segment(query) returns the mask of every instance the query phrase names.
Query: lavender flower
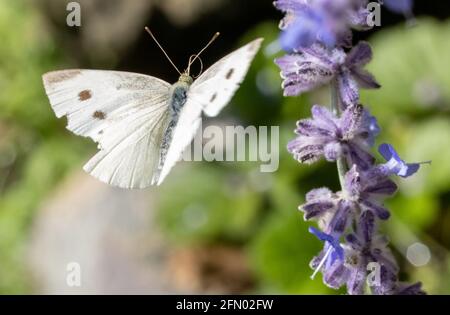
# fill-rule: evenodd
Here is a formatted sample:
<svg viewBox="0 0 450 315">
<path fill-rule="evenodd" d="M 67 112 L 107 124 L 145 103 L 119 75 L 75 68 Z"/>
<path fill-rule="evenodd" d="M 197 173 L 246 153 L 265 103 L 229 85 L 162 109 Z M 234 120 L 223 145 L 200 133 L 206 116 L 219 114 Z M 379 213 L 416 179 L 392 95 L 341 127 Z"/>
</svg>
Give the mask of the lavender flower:
<svg viewBox="0 0 450 315">
<path fill-rule="evenodd" d="M 367 169 L 372 166 L 375 160 L 372 155 L 367 152 L 371 145 L 373 145 L 374 138 L 379 131 L 375 118 L 366 110 L 360 105 L 348 107 L 339 118 L 324 107 L 315 104 L 312 108 L 312 119 L 305 119 L 297 122 L 297 128 L 295 132 L 299 136 L 288 144 L 288 149 L 300 163 L 312 163 L 318 160 L 323 155 L 327 161 L 335 161 L 343 156 L 363 169 Z"/>
<path fill-rule="evenodd" d="M 283 80 L 282 86 L 285 96 L 295 96 L 331 82 L 336 79 L 339 92 L 344 108 L 359 103 L 359 87 L 372 89 L 381 87 L 372 75 L 362 68 L 372 59 L 372 51 L 368 43 L 362 41 L 346 55 L 343 49 L 337 48 L 331 50 L 320 44 L 316 44 L 304 49 L 299 53 L 287 55 L 275 60 L 275 63 L 280 67 Z"/>
<path fill-rule="evenodd" d="M 388 176 L 393 175 L 409 177 L 418 171 L 421 163 L 405 163 L 391 146 L 383 143 L 379 148 L 380 154 L 386 159 L 386 163 L 377 165 L 370 151 L 380 130 L 376 119 L 359 102 L 359 88 L 380 88 L 374 77 L 363 68 L 373 58 L 369 43 L 361 42 L 347 52 L 343 49 L 351 44 L 351 28 L 367 29 L 367 0 L 277 0 L 275 6 L 287 14 L 279 25 L 282 30 L 280 40 L 284 48 L 291 53 L 274 61 L 281 68 L 282 85 L 285 96 L 296 96 L 326 84 L 331 86 L 333 95 L 330 109 L 317 105 L 312 106 L 312 118 L 299 120 L 295 132 L 298 136 L 288 144 L 288 151 L 301 163 L 312 163 L 323 157 L 329 162 L 337 162 L 341 191 L 333 192 L 326 187 L 312 190 L 306 195 L 306 202 L 298 208 L 304 212 L 304 220 L 316 220 L 320 229 L 311 227 L 310 231 L 325 243 L 323 249 L 311 262 L 310 266 L 314 270 L 313 277 L 320 271 L 323 275 L 323 282 L 328 286 L 336 289 L 346 285 L 348 294 L 364 294 L 368 287 L 372 294 L 424 294 L 419 283 L 409 285 L 398 280 L 399 269 L 388 247 L 387 238 L 378 232 L 378 220 L 387 220 L 391 215 L 383 204 L 385 198 L 393 195 L 398 187 Z M 387 6 L 394 11 L 409 11 L 413 1 L 401 0 L 386 1 Z M 368 266 L 376 266 L 377 276 L 371 280 Z"/>
</svg>

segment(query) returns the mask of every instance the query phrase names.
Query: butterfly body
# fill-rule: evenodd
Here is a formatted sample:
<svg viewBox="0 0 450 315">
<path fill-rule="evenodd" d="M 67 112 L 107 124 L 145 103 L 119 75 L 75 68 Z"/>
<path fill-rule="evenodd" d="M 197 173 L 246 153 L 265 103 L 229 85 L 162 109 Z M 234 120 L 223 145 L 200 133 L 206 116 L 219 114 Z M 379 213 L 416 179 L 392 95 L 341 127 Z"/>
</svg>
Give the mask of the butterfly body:
<svg viewBox="0 0 450 315">
<path fill-rule="evenodd" d="M 171 111 L 172 115 L 178 115 L 180 111 L 185 104 L 187 100 L 187 97 L 190 86 L 193 83 L 189 83 L 189 81 L 184 81 L 183 77 L 180 77 L 180 79 L 177 83 L 173 84 L 170 92 L 169 101 L 169 107 Z"/>
<path fill-rule="evenodd" d="M 99 151 L 84 165 L 84 170 L 103 182 L 122 188 L 144 188 L 162 182 L 194 137 L 200 125 L 202 111 L 208 116 L 216 116 L 228 103 L 244 78 L 252 61 L 260 46 L 262 39 L 257 39 L 219 60 L 194 81 L 187 73 L 183 73 L 174 85 L 151 76 L 134 73 L 115 71 L 74 69 L 49 72 L 43 75 L 44 86 L 52 107 L 57 117 L 66 116 L 68 121 L 67 129 L 78 135 L 89 137 L 98 143 Z"/>
<path fill-rule="evenodd" d="M 180 113 L 187 100 L 187 96 L 189 88 L 193 81 L 192 77 L 187 75 L 183 74 L 177 83 L 173 84 L 171 89 L 168 103 L 169 113 L 169 120 L 165 129 L 160 149 L 160 156 L 157 173 L 155 179 L 157 180 L 164 165 L 167 153 L 169 149 L 170 143 L 172 142 L 173 134 L 175 128 L 178 123 L 179 119 Z"/>
</svg>

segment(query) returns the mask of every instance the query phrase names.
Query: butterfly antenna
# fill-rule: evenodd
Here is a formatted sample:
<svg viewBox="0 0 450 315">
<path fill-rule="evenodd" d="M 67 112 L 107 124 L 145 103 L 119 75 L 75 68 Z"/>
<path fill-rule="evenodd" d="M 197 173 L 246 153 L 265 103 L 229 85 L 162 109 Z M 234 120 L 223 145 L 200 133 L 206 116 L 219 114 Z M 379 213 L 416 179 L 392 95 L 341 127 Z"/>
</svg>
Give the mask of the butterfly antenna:
<svg viewBox="0 0 450 315">
<path fill-rule="evenodd" d="M 204 48 L 200 50 L 200 52 L 193 56 L 195 56 L 191 61 L 191 58 L 190 58 L 187 71 L 189 74 L 190 67 L 196 59 L 198 59 L 201 54 L 220 36 L 220 33 L 218 32 L 216 32 Z"/>
<path fill-rule="evenodd" d="M 182 75 L 180 71 L 173 62 L 170 58 L 166 52 L 157 40 L 156 38 L 148 27 L 145 27 L 145 29 L 149 34 L 161 50 L 164 54 L 173 67 L 174 67 L 179 74 Z"/>
<path fill-rule="evenodd" d="M 200 63 L 200 70 L 198 75 L 192 77 L 194 78 L 195 78 L 195 79 L 199 77 L 203 71 L 203 67 L 204 67 L 202 59 L 199 56 L 198 59 Z M 189 59 L 189 66 L 187 71 L 190 71 L 190 66 L 192 63 L 193 58 L 197 58 L 197 55 L 191 55 Z"/>
</svg>

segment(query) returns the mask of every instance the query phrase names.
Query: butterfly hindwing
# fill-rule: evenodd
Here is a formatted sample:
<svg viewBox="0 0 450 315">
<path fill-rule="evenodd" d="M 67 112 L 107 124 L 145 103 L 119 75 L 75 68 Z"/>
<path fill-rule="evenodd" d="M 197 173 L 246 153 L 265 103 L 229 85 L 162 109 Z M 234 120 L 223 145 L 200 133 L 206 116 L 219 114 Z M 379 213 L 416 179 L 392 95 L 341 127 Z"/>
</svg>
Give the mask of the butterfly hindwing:
<svg viewBox="0 0 450 315">
<path fill-rule="evenodd" d="M 108 131 L 107 138 L 101 150 L 83 167 L 87 172 L 104 182 L 118 187 L 127 188 L 144 188 L 149 187 L 152 183 L 152 177 L 156 174 L 160 156 L 160 146 L 165 129 L 167 125 L 168 117 L 167 107 L 165 103 L 161 103 L 146 109 L 131 117 L 127 117 L 113 128 Z"/>
</svg>

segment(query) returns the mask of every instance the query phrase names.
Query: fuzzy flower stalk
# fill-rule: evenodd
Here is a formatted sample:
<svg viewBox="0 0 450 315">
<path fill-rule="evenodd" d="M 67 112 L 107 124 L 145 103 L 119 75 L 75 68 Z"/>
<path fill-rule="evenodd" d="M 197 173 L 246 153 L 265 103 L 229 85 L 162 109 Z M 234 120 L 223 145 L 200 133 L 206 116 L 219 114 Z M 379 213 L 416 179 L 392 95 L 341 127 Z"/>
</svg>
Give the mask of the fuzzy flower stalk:
<svg viewBox="0 0 450 315">
<path fill-rule="evenodd" d="M 410 295 L 423 294 L 420 283 L 409 284 L 399 281 L 399 268 L 388 246 L 388 240 L 378 229 L 379 223 L 389 219 L 390 214 L 382 202 L 395 193 L 398 186 L 391 180 L 392 176 L 408 177 L 419 171 L 420 163 L 405 163 L 390 144 L 380 144 L 378 151 L 386 162 L 378 165 L 372 151 L 376 137 L 381 132 L 376 119 L 360 102 L 360 88 L 377 89 L 381 86 L 365 68 L 372 58 L 372 49 L 368 43 L 362 42 L 352 46 L 352 30 L 368 30 L 368 0 L 276 0 L 273 5 L 286 14 L 280 24 L 281 31 L 280 44 L 288 53 L 274 61 L 281 68 L 282 86 L 285 96 L 296 96 L 324 85 L 330 86 L 331 106 L 314 105 L 311 110 L 312 118 L 299 120 L 295 129 L 296 137 L 288 145 L 288 150 L 299 163 L 310 164 L 322 159 L 336 164 L 342 189 L 336 193 L 327 188 L 312 189 L 306 196 L 306 202 L 298 208 L 304 213 L 304 219 L 317 221 L 318 228 L 310 227 L 310 232 L 323 242 L 323 249 L 310 263 L 314 275 L 322 273 L 323 282 L 331 288 L 338 289 L 345 286 L 348 294 L 356 295 L 365 294 L 387 295 L 400 294 Z M 387 8 L 398 13 L 412 11 L 412 1 L 401 1 L 397 2 L 385 1 Z"/>
</svg>

